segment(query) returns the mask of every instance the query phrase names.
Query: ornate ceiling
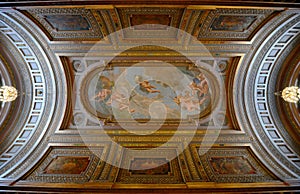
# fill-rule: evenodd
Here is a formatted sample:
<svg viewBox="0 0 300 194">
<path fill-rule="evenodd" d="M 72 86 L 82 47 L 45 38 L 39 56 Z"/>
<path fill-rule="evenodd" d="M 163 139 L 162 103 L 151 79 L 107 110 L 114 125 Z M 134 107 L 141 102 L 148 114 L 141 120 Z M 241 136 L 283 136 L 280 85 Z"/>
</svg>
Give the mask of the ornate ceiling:
<svg viewBox="0 0 300 194">
<path fill-rule="evenodd" d="M 300 12 L 298 3 L 253 1 L 241 6 L 239 1 L 209 2 L 205 1 L 151 2 L 137 1 L 133 3 L 112 1 L 68 2 L 30 2 L 17 1 L 0 3 L 0 68 L 2 85 L 14 85 L 21 93 L 15 102 L 1 104 L 0 133 L 0 190 L 13 191 L 75 192 L 147 192 L 151 191 L 164 192 L 240 192 L 297 191 L 300 185 L 299 114 L 299 105 L 285 102 L 273 93 L 291 85 L 299 85 L 299 70 Z"/>
</svg>

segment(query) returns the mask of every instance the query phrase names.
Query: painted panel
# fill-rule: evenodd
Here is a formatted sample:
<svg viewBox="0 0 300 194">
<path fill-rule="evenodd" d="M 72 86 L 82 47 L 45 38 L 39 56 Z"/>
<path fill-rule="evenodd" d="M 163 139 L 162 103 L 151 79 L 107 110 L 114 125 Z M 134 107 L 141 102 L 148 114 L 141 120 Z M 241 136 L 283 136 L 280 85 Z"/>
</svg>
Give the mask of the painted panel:
<svg viewBox="0 0 300 194">
<path fill-rule="evenodd" d="M 132 175 L 168 175 L 168 174 L 170 171 L 170 163 L 164 158 L 135 158 L 133 159 L 135 160 L 131 161 L 130 168 L 129 173 L 130 171 Z"/>
<path fill-rule="evenodd" d="M 50 24 L 52 28 L 56 29 L 58 31 L 72 31 L 89 30 L 91 27 L 89 23 L 86 18 L 80 15 L 45 15 L 44 17 L 46 21 Z"/>
<path fill-rule="evenodd" d="M 167 40 L 171 39 L 177 41 L 177 33 L 170 31 L 168 26 L 181 29 L 181 25 L 187 21 L 181 21 L 184 14 L 184 8 L 176 8 L 172 7 L 168 8 L 154 7 L 121 7 L 115 9 L 118 16 L 118 18 L 112 17 L 114 20 L 117 28 L 123 28 L 123 29 L 127 28 L 131 29 L 124 33 L 124 38 L 134 39 L 134 40 L 138 39 L 142 39 L 149 38 L 154 39 L 158 38 L 160 41 L 162 36 Z M 146 32 L 148 29 L 150 32 Z M 152 31 L 156 31 L 154 34 Z M 152 35 L 149 37 L 149 33 Z"/>
<path fill-rule="evenodd" d="M 81 8 L 29 8 L 25 11 L 29 14 L 37 21 L 41 24 L 38 25 L 44 28 L 43 30 L 47 31 L 47 36 L 52 40 L 99 40 L 103 38 L 104 33 L 106 33 L 106 29 L 103 23 L 102 17 L 96 17 L 93 10 Z M 59 46 L 55 49 L 61 49 L 61 46 Z"/>
<path fill-rule="evenodd" d="M 65 147 L 53 147 L 49 153 L 44 160 L 37 164 L 34 170 L 30 172 L 23 180 L 31 182 L 56 183 L 80 183 L 89 182 L 93 175 L 98 176 L 102 171 L 104 167 L 104 162 L 100 161 L 100 157 L 97 157 L 94 153 L 96 152 L 101 154 L 97 156 L 101 156 L 103 152 L 103 146 L 95 148 L 86 148 L 73 146 L 71 147 Z M 59 136 L 57 139 L 58 142 L 66 141 L 67 137 L 65 136 Z M 108 176 L 105 176 L 104 180 Z"/>
<path fill-rule="evenodd" d="M 274 14 L 274 10 L 268 9 L 235 9 L 225 8 L 223 9 L 219 9 L 211 10 L 207 15 L 203 14 L 203 16 L 198 19 L 193 32 L 193 35 L 198 36 L 198 40 L 250 40 L 261 26 L 266 23 L 266 21 L 270 19 L 270 15 Z"/>
<path fill-rule="evenodd" d="M 132 14 L 130 18 L 130 22 L 131 26 L 134 26 L 134 29 L 139 30 L 149 30 L 147 29 L 156 30 L 165 30 L 167 25 L 168 26 L 169 26 L 171 22 L 171 17 L 168 15 L 161 15 L 163 14 L 158 15 L 154 15 L 146 14 L 148 15 L 136 14 Z M 150 25 L 153 24 L 166 25 L 164 26 L 159 26 L 155 25 L 155 27 Z M 139 25 L 143 25 L 144 23 L 144 26 L 136 26 Z M 146 24 L 148 25 L 145 25 Z M 150 27 L 147 27 L 148 26 Z"/>
<path fill-rule="evenodd" d="M 251 25 L 255 21 L 257 17 L 255 16 L 247 16 L 229 15 L 220 15 L 220 16 L 216 18 L 213 22 L 211 26 L 211 29 L 214 31 L 233 31 L 242 32 L 248 29 Z"/>
<path fill-rule="evenodd" d="M 80 174 L 85 171 L 89 163 L 89 157 L 71 157 L 59 156 L 52 160 L 50 164 L 48 165 L 44 171 L 45 174 Z"/>
<path fill-rule="evenodd" d="M 179 163 L 179 160 L 176 158 L 172 159 L 174 154 L 178 153 L 176 149 L 172 148 L 162 148 L 159 152 L 149 149 L 146 155 L 144 150 L 134 151 L 134 152 L 130 149 L 124 151 L 122 155 L 121 166 L 124 166 L 126 168 L 120 168 L 117 175 L 116 182 L 120 183 L 131 184 L 176 184 L 184 182 L 182 175 L 182 167 Z"/>
<path fill-rule="evenodd" d="M 211 157 L 209 162 L 213 169 L 215 173 L 220 174 L 226 175 L 229 174 L 240 175 L 244 175 L 257 174 L 256 171 L 251 165 L 248 160 L 241 156 L 235 156 L 233 157 Z"/>
<path fill-rule="evenodd" d="M 197 145 L 191 145 L 192 157 L 196 164 L 199 164 L 197 171 L 204 177 L 206 181 L 234 183 L 241 183 L 268 182 L 276 179 L 274 175 L 263 166 L 256 157 L 252 155 L 252 152 L 249 147 L 240 148 L 236 147 L 224 148 L 216 147 L 206 151 L 206 149 L 202 149 L 199 144 Z M 198 154 L 205 151 L 207 152 L 202 155 Z"/>
</svg>

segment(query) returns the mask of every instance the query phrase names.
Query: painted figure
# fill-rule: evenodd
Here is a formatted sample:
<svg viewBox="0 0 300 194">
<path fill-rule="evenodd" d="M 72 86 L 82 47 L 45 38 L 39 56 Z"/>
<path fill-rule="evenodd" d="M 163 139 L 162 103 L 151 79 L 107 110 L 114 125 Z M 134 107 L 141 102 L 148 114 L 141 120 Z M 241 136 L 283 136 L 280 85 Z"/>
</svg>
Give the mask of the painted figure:
<svg viewBox="0 0 300 194">
<path fill-rule="evenodd" d="M 148 81 L 145 80 L 145 81 L 139 83 L 142 90 L 145 90 L 150 93 L 160 93 L 160 91 L 159 90 L 155 90 L 155 87 L 151 85 Z"/>
<path fill-rule="evenodd" d="M 103 89 L 99 91 L 93 98 L 93 99 L 97 99 L 98 102 L 105 100 L 111 93 L 111 90 L 107 89 Z"/>
<path fill-rule="evenodd" d="M 192 80 L 185 85 L 176 75 L 170 75 L 170 79 L 174 85 L 173 87 L 159 79 L 154 79 L 152 72 L 139 67 L 135 69 L 127 69 L 127 67 L 116 67 L 112 69 L 114 70 L 108 69 L 98 74 L 94 74 L 89 91 L 89 99 L 95 103 L 90 102 L 90 105 L 97 110 L 97 116 L 104 117 L 113 116 L 115 110 L 119 117 L 125 120 L 132 118 L 138 120 L 159 119 L 168 119 L 177 120 L 186 119 L 190 115 L 196 116 L 203 110 L 207 109 L 211 98 L 208 81 L 200 69 L 196 68 L 179 67 L 179 70 Z M 122 81 L 118 82 L 119 86 L 114 88 L 116 78 L 121 77 Z M 154 106 L 153 102 L 163 104 L 166 106 L 162 107 L 160 105 Z"/>
<path fill-rule="evenodd" d="M 156 88 L 156 87 L 151 85 L 148 80 L 141 81 L 141 77 L 140 76 L 136 76 L 135 80 L 136 80 L 137 83 L 139 83 L 140 87 L 141 90 L 146 92 L 149 93 L 160 93 L 160 91 L 159 90 L 155 90 Z"/>
<path fill-rule="evenodd" d="M 208 94 L 209 90 L 208 84 L 205 77 L 203 73 L 200 73 L 197 77 L 193 79 L 194 80 L 190 83 L 189 87 L 193 90 L 193 94 L 197 93 L 199 97 L 203 97 L 204 95 Z"/>
<path fill-rule="evenodd" d="M 114 92 L 114 93 L 106 103 L 107 105 L 111 106 L 113 101 L 116 102 L 117 102 L 118 106 L 119 106 L 119 110 L 122 110 L 127 109 L 129 113 L 132 113 L 136 111 L 134 109 L 130 109 L 129 102 L 125 95 L 123 94 L 117 93 L 119 92 Z"/>
<path fill-rule="evenodd" d="M 199 105 L 200 105 L 197 99 L 193 99 L 193 96 L 190 96 L 189 92 L 187 90 L 184 97 L 180 95 L 174 98 L 173 101 L 179 105 L 180 105 L 189 112 L 196 110 L 199 110 Z"/>
</svg>

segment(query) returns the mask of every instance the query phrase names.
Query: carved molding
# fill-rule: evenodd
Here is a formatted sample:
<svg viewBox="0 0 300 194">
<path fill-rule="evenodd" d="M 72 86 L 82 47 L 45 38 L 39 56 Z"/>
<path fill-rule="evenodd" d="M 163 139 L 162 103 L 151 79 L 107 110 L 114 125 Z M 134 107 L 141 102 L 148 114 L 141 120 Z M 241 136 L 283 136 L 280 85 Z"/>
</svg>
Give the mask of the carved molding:
<svg viewBox="0 0 300 194">
<path fill-rule="evenodd" d="M 273 109 L 275 103 L 270 103 L 268 97 L 271 94 L 268 94 L 269 88 L 269 83 L 270 75 L 278 62 L 278 58 L 284 50 L 291 42 L 296 36 L 300 34 L 299 25 L 300 27 L 300 22 L 299 22 L 286 29 L 285 33 L 278 37 L 272 45 L 266 51 L 264 58 L 260 62 L 258 71 L 255 82 L 255 93 L 254 91 L 257 115 L 259 118 L 260 123 L 267 136 L 272 143 L 280 153 L 300 170 L 300 156 L 289 146 L 289 142 L 286 141 L 281 134 L 281 131 L 286 129 L 281 129 L 276 126 L 277 120 L 273 119 L 274 115 L 271 114 L 270 109 Z M 291 23 L 299 21 L 300 15 L 291 21 Z"/>
<path fill-rule="evenodd" d="M 27 115 L 27 120 L 15 141 L 5 152 L 1 154 L 0 158 L 1 162 L 1 166 L 6 164 L 15 157 L 12 156 L 17 155 L 20 151 L 30 139 L 37 129 L 39 125 L 42 116 L 45 108 L 45 98 L 46 93 L 45 82 L 45 76 L 38 59 L 34 52 L 27 42 L 14 30 L 15 24 L 10 23 L 9 19 L 7 19 L 5 15 L 1 15 L 1 28 L 3 33 L 10 39 L 12 44 L 18 49 L 20 54 L 22 54 L 23 59 L 26 63 L 27 69 L 30 73 L 31 80 L 32 86 L 33 97 L 31 103 L 31 108 L 29 115 Z M 13 39 L 8 37 L 16 37 Z M 9 26 L 12 25 L 13 27 Z"/>
<path fill-rule="evenodd" d="M 57 65 L 57 59 L 49 52 L 47 56 L 44 51 L 47 44 L 44 38 L 33 23 L 29 21 L 21 14 L 17 12 L 11 12 L 9 13 L 2 13 L 1 19 L 2 19 L 16 32 L 18 36 L 22 37 L 25 46 L 28 46 L 29 50 L 23 52 L 31 55 L 24 57 L 29 69 L 33 68 L 32 72 L 38 70 L 36 75 L 43 74 L 43 77 L 34 79 L 34 75 L 29 79 L 33 79 L 33 83 L 36 83 L 38 88 L 44 88 L 43 93 L 38 92 L 38 90 L 34 90 L 33 93 L 36 97 L 36 98 L 44 103 L 43 107 L 44 111 L 34 111 L 33 116 L 40 115 L 39 118 L 31 120 L 33 118 L 28 116 L 28 121 L 35 122 L 34 128 L 30 129 L 36 129 L 26 140 L 24 143 L 22 139 L 24 147 L 16 154 L 12 157 L 10 162 L 3 166 L 0 171 L 2 175 L 1 180 L 4 176 L 6 180 L 12 180 L 25 173 L 27 169 L 35 164 L 36 160 L 42 157 L 45 148 L 39 149 L 47 144 L 47 141 L 42 140 L 45 133 L 50 133 L 58 128 L 61 121 L 61 115 L 53 115 L 55 107 L 57 111 L 64 111 L 66 97 L 63 93 L 65 81 L 63 77 L 63 71 L 59 65 Z M 36 110 L 39 106 L 33 104 L 31 108 Z M 24 129 L 33 124 L 34 123 L 29 123 L 29 125 L 23 125 Z M 56 90 L 58 93 L 57 100 L 55 97 Z M 30 66 L 29 62 L 35 62 L 36 67 L 32 63 Z M 32 38 L 32 34 L 35 34 L 36 39 Z M 53 120 L 48 120 L 50 116 Z M 48 127 L 52 130 L 47 131 Z M 40 68 L 39 70 L 35 68 Z M 16 143 L 20 142 L 15 141 Z"/>
<path fill-rule="evenodd" d="M 271 140 L 264 130 L 258 117 L 262 116 L 257 113 L 254 99 L 256 99 L 257 93 L 254 93 L 256 80 L 255 82 L 258 69 L 263 67 L 262 60 L 266 55 L 270 48 L 279 38 L 285 32 L 297 22 L 296 16 L 292 13 L 287 12 L 279 14 L 278 18 L 275 17 L 266 30 L 260 33 L 260 37 L 257 37 L 253 44 L 253 48 L 259 48 L 261 49 L 251 51 L 245 58 L 243 62 L 245 64 L 252 64 L 248 65 L 240 66 L 240 67 L 236 76 L 234 86 L 236 87 L 234 105 L 236 114 L 241 116 L 238 118 L 240 127 L 252 136 L 255 137 L 252 144 L 256 154 L 265 164 L 269 169 L 273 169 L 272 172 L 278 174 L 276 175 L 283 179 L 292 179 L 296 177 L 299 172 L 298 168 L 287 159 L 285 155 L 273 145 Z M 248 73 L 246 78 L 244 81 L 245 73 Z M 277 27 L 279 30 L 274 31 Z M 263 93 L 259 95 L 265 94 Z"/>
</svg>

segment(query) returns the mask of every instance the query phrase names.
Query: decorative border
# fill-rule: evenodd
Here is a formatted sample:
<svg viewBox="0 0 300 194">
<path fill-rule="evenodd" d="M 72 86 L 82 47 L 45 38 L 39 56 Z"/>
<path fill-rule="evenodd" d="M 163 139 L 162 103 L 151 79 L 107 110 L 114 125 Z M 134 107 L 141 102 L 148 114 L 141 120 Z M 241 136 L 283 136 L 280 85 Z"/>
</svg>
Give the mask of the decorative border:
<svg viewBox="0 0 300 194">
<path fill-rule="evenodd" d="M 300 33 L 300 21 L 298 22 L 285 31 L 285 33 L 278 37 L 275 43 L 268 50 L 259 65 L 259 69 L 255 81 L 255 94 L 254 98 L 256 111 L 261 125 L 264 131 L 272 143 L 282 155 L 299 169 L 300 169 L 300 158 L 298 154 L 291 148 L 281 134 L 280 129 L 276 126 L 270 111 L 271 104 L 269 104 L 268 93 L 268 88 L 270 76 L 278 59 L 290 42 L 297 37 Z M 298 19 L 298 21 L 300 17 L 297 17 Z"/>
<path fill-rule="evenodd" d="M 0 30 L 3 35 L 7 37 L 13 45 L 17 48 L 23 59 L 26 63 L 28 71 L 29 71 L 32 84 L 33 97 L 29 114 L 27 120 L 19 134 L 12 144 L 1 154 L 0 159 L 0 167 L 6 164 L 14 158 L 27 143 L 30 139 L 38 127 L 45 108 L 45 93 L 46 89 L 45 77 L 40 63 L 39 62 L 37 57 L 26 41 L 10 26 L 2 20 L 0 22 Z"/>
</svg>

